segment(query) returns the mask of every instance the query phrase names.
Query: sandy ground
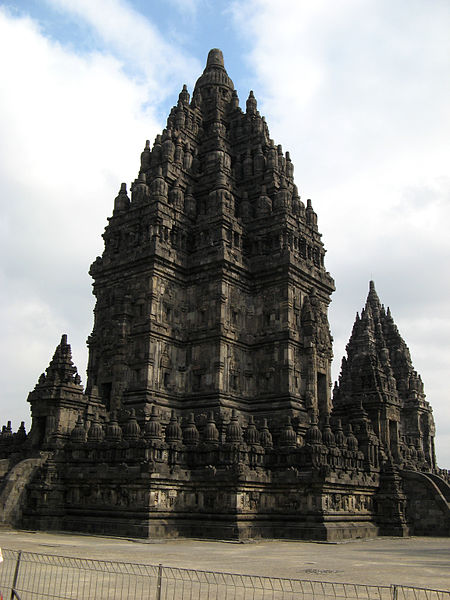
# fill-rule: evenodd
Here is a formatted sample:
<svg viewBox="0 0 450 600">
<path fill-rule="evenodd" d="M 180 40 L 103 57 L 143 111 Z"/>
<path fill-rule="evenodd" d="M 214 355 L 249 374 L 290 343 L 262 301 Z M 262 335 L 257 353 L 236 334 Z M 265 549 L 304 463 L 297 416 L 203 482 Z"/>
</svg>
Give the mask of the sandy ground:
<svg viewBox="0 0 450 600">
<path fill-rule="evenodd" d="M 119 561 L 181 567 L 191 569 L 217 571 L 311 580 L 357 583 L 375 585 L 388 585 L 395 584 L 446 590 L 450 590 L 450 538 L 382 538 L 336 544 L 284 541 L 264 541 L 241 543 L 192 540 L 136 540 L 74 534 L 0 530 L 0 547 L 45 554 Z"/>
</svg>

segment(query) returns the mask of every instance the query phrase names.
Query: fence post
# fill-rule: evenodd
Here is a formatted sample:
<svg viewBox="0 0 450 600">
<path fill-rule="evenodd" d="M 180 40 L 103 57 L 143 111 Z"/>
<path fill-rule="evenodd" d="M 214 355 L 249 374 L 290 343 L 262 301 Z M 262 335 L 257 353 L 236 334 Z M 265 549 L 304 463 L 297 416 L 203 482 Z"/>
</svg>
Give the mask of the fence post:
<svg viewBox="0 0 450 600">
<path fill-rule="evenodd" d="M 396 585 L 391 585 L 392 591 L 392 600 L 398 600 L 398 586 Z"/>
<path fill-rule="evenodd" d="M 16 586 L 17 582 L 22 552 L 20 550 L 18 553 L 15 569 L 12 586 L 11 591 L 10 600 L 14 600 L 14 599 L 17 595 L 15 591 Z"/>
<path fill-rule="evenodd" d="M 161 564 L 159 564 L 158 570 L 157 587 L 156 600 L 161 600 L 162 580 L 162 573 L 163 565 Z"/>
</svg>

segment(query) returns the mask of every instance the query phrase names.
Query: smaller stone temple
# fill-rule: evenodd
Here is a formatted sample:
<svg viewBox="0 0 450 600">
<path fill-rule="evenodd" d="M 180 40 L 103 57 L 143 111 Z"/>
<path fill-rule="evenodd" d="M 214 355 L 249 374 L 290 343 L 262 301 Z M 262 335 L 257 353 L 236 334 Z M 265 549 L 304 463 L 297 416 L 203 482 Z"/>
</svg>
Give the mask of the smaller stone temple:
<svg viewBox="0 0 450 600">
<path fill-rule="evenodd" d="M 335 283 L 325 267 L 325 250 L 312 202 L 300 198 L 289 153 L 274 142 L 252 91 L 242 109 L 220 49 L 212 49 L 191 96 L 184 85 L 161 133 L 143 148 L 138 173 L 129 193 L 125 182 L 121 185 L 103 236 L 106 247 L 90 268 L 96 301 L 85 388 L 73 362 L 67 335 L 63 335 L 47 368 L 28 397 L 33 423 L 28 436 L 23 425 L 14 434 L 9 421 L 0 435 L 0 521 L 31 529 L 64 530 L 149 538 L 186 536 L 222 539 L 274 538 L 336 540 L 383 535 L 450 535 L 448 474 L 437 467 L 434 446 L 434 422 L 421 379 L 412 366 L 410 354 L 388 310 L 380 303 L 372 281 L 366 305 L 356 319 L 333 395 L 331 378 L 332 340 L 327 314 Z"/>
<path fill-rule="evenodd" d="M 371 430 L 392 460 L 404 467 L 422 471 L 436 471 L 436 461 L 434 447 L 435 426 L 430 405 L 425 399 L 424 387 L 420 375 L 414 370 L 409 351 L 394 322 L 389 308 L 385 310 L 376 293 L 374 284 L 371 280 L 369 293 L 365 307 L 356 318 L 347 348 L 347 357 L 342 360 L 341 373 L 333 395 L 333 415 L 340 419 L 342 423 L 351 424 L 363 417 L 369 421 Z"/>
</svg>

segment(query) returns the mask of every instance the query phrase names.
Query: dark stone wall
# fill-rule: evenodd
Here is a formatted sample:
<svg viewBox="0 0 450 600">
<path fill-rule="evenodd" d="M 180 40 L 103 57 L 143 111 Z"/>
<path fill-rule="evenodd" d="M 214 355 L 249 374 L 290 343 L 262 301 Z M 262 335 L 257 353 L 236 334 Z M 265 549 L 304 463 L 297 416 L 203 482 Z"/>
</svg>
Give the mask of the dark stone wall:
<svg viewBox="0 0 450 600">
<path fill-rule="evenodd" d="M 60 494 L 56 486 L 42 504 L 41 483 L 35 488 L 36 494 L 31 493 L 30 500 L 24 514 L 23 526 L 145 538 L 194 537 L 243 540 L 253 538 L 308 539 L 335 541 L 344 539 L 373 537 L 378 531 L 374 509 L 375 484 L 366 484 L 350 489 L 348 485 L 314 480 L 312 475 L 289 482 L 289 474 L 284 475 L 285 482 L 271 482 L 257 481 L 259 475 L 255 472 L 247 474 L 248 481 L 240 481 L 231 471 L 224 470 L 200 481 L 190 481 L 185 472 L 174 472 L 168 477 L 150 479 L 135 472 L 127 485 L 117 468 L 113 474 L 111 470 L 99 485 L 98 474 L 83 479 L 72 474 L 73 479 L 63 487 L 67 492 Z"/>
<path fill-rule="evenodd" d="M 450 513 L 449 508 L 450 488 L 446 482 L 442 479 L 436 483 L 432 480 L 438 476 L 433 476 L 423 473 L 408 471 L 402 473 L 403 482 L 406 498 L 406 518 L 412 535 L 450 536 Z"/>
<path fill-rule="evenodd" d="M 448 499 L 434 477 L 399 475 L 401 469 L 435 472 L 434 423 L 421 381 L 389 311 L 380 304 L 372 281 L 366 306 L 356 321 L 332 405 L 331 396 L 332 338 L 327 314 L 334 283 L 324 264 L 325 251 L 311 200 L 302 201 L 294 181 L 291 156 L 272 140 L 252 91 L 242 109 L 219 50 L 213 49 L 191 98 L 185 86 L 167 120 L 167 128 L 142 152 L 139 173 L 131 188 L 131 199 L 123 183 L 103 236 L 106 247 L 90 268 L 96 300 L 93 331 L 88 340 L 89 353 L 87 386 L 83 390 L 65 333 L 46 371 L 29 396 L 33 426 L 28 437 L 23 426 L 14 434 L 9 422 L 0 433 L 0 459 L 14 459 L 23 492 L 19 498 L 9 491 L 4 501 L 22 510 L 22 525 L 29 528 L 62 529 L 140 537 L 186 536 L 235 539 L 255 537 L 330 540 L 408 533 L 404 510 L 416 532 L 429 533 L 445 521 Z M 36 470 L 25 468 L 26 459 L 44 458 Z"/>
</svg>

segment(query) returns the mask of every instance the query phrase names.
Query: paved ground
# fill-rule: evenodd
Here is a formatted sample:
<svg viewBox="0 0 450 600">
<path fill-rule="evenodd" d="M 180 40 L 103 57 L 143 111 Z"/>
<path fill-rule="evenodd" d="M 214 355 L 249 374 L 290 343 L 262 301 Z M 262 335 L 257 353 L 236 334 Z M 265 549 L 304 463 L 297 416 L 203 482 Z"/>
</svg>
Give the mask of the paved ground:
<svg viewBox="0 0 450 600">
<path fill-rule="evenodd" d="M 244 544 L 238 543 L 191 540 L 161 541 L 130 540 L 100 536 L 0 530 L 0 547 L 56 555 L 113 560 L 188 568 L 301 579 L 385 585 L 396 584 L 450 590 L 450 538 L 381 538 L 337 544 L 325 544 L 309 542 L 265 541 Z"/>
</svg>

